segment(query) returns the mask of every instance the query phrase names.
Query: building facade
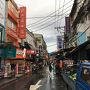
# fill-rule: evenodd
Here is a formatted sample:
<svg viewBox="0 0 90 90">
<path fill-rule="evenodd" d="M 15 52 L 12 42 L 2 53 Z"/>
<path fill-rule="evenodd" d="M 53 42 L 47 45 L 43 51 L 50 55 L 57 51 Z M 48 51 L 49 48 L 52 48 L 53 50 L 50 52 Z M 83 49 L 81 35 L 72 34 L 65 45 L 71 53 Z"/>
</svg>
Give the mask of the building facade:
<svg viewBox="0 0 90 90">
<path fill-rule="evenodd" d="M 36 38 L 37 50 L 37 57 L 38 57 L 40 58 L 36 58 L 38 59 L 36 60 L 41 62 L 46 59 L 47 55 L 47 46 L 45 42 L 42 34 L 34 34 L 35 38 Z"/>
<path fill-rule="evenodd" d="M 0 41 L 4 41 L 5 28 L 5 0 L 0 0 Z"/>
<path fill-rule="evenodd" d="M 6 16 L 6 42 L 11 42 L 14 44 L 12 45 L 18 46 L 18 32 L 19 28 L 18 30 L 19 26 L 18 28 L 19 24 L 19 9 L 14 1 L 15 0 L 8 0 L 6 6 L 7 10 L 6 13 L 7 11 Z"/>
<path fill-rule="evenodd" d="M 24 41 L 25 46 L 27 50 L 26 53 L 28 60 L 32 62 L 35 62 L 36 56 L 36 52 L 37 48 L 36 44 L 36 40 L 33 33 L 31 32 L 27 29 L 26 30 L 26 39 Z"/>
<path fill-rule="evenodd" d="M 69 41 L 73 46 L 77 46 L 83 43 L 89 39 L 90 39 L 90 1 L 88 0 L 75 0 L 70 14 L 70 19 L 71 29 L 71 33 L 70 31 L 71 35 Z"/>
<path fill-rule="evenodd" d="M 3 50 L 4 51 L 5 67 L 5 72 L 4 70 L 5 74 L 4 77 L 11 77 L 12 75 L 15 76 L 19 74 L 23 73 L 24 69 L 25 71 L 26 61 L 25 63 L 26 55 L 26 50 L 25 48 L 20 46 L 20 44 L 22 41 L 22 40 L 26 38 L 26 31 L 25 33 L 26 29 L 26 7 L 20 7 L 20 9 L 17 5 L 14 0 L 7 0 L 5 3 L 6 6 L 5 7 L 6 11 L 5 9 L 6 12 L 5 13 L 6 20 L 5 18 L 5 33 L 4 38 L 5 36 L 5 42 L 4 46 L 5 46 Z M 22 17 L 22 18 L 19 17 L 23 16 Z M 5 54 L 6 52 L 6 56 Z"/>
<path fill-rule="evenodd" d="M 0 73 L 4 72 L 4 60 L 2 50 L 2 46 L 5 39 L 5 0 L 0 0 L 0 53 L 1 51 L 0 56 Z"/>
</svg>

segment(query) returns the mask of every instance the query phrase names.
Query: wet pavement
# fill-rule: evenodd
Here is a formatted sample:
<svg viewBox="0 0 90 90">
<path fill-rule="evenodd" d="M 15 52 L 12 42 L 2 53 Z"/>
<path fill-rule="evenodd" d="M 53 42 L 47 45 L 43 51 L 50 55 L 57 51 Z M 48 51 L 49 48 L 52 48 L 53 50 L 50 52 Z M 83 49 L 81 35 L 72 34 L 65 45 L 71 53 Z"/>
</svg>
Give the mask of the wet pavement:
<svg viewBox="0 0 90 90">
<path fill-rule="evenodd" d="M 44 68 L 44 69 L 41 75 L 41 76 L 35 85 L 34 83 L 34 86 L 37 86 L 36 89 L 32 88 L 28 89 L 31 90 L 68 90 L 66 88 L 66 84 L 65 83 L 60 75 L 56 75 L 54 72 L 50 73 L 49 72 L 48 67 Z M 40 81 L 39 84 L 39 88 L 36 84 L 38 83 L 38 81 Z M 32 83 L 31 87 L 33 85 L 33 84 Z"/>
<path fill-rule="evenodd" d="M 48 68 L 49 67 L 45 67 L 42 71 L 38 71 L 40 72 L 32 75 L 33 76 L 27 75 L 26 75 L 16 79 L 17 80 L 13 80 L 13 81 L 8 83 L 8 84 L 0 86 L 0 90 L 67 90 L 66 87 L 66 85 L 62 79 L 63 78 L 59 75 L 57 76 L 53 71 L 50 75 Z"/>
</svg>

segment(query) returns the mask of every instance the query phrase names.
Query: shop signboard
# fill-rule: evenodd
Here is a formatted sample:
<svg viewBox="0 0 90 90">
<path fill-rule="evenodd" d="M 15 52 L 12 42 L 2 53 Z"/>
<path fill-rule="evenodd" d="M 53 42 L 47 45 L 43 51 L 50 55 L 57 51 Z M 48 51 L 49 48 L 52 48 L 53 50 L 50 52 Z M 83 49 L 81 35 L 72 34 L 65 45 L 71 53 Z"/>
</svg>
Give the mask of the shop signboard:
<svg viewBox="0 0 90 90">
<path fill-rule="evenodd" d="M 35 55 L 36 54 L 35 50 L 34 50 L 28 49 L 30 50 L 26 50 L 26 54 L 29 55 Z"/>
<path fill-rule="evenodd" d="M 4 27 L 4 23 L 5 13 L 5 0 L 0 0 L 0 25 L 1 23 Z"/>
<path fill-rule="evenodd" d="M 58 50 L 63 49 L 63 41 L 61 36 L 57 36 L 57 48 Z"/>
<path fill-rule="evenodd" d="M 16 56 L 16 48 L 14 47 L 7 47 L 6 50 L 6 58 L 15 58 Z"/>
<path fill-rule="evenodd" d="M 25 39 L 26 37 L 26 7 L 20 7 L 20 30 L 19 35 L 20 39 Z"/>
<path fill-rule="evenodd" d="M 21 59 L 26 58 L 26 49 L 22 50 L 24 49 L 21 49 L 17 48 L 16 51 L 16 58 L 20 58 Z"/>
<path fill-rule="evenodd" d="M 66 33 L 70 33 L 70 18 L 69 17 L 65 17 L 65 31 Z"/>
<path fill-rule="evenodd" d="M 9 47 L 0 48 L 0 57 L 3 58 L 15 58 L 16 56 L 16 48 L 15 47 L 11 47 L 7 46 Z"/>
</svg>

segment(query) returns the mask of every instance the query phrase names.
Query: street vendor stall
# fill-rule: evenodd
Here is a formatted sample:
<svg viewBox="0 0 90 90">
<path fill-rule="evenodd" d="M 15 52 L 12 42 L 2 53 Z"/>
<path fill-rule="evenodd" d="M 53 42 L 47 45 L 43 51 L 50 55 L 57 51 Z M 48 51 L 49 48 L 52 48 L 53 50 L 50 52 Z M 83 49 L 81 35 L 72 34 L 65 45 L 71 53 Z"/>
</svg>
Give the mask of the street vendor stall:
<svg viewBox="0 0 90 90">
<path fill-rule="evenodd" d="M 65 64 L 64 68 L 61 75 L 62 75 L 63 78 L 67 85 L 67 90 L 90 90 L 90 78 L 89 80 L 90 76 L 90 60 L 89 62 L 90 58 L 90 54 L 89 56 L 90 52 L 90 40 L 89 40 L 84 43 L 80 45 L 73 50 L 71 51 L 67 54 L 66 54 L 65 58 L 68 58 L 68 60 L 73 60 L 73 64 L 72 65 L 68 64 Z"/>
</svg>

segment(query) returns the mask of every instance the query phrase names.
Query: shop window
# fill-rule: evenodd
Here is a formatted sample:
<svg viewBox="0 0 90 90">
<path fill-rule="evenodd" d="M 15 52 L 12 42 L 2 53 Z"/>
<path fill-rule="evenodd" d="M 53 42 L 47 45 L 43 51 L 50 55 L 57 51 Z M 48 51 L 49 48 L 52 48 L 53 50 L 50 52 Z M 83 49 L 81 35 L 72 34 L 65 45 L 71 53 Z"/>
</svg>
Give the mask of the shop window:
<svg viewBox="0 0 90 90">
<path fill-rule="evenodd" d="M 81 76 L 84 81 L 89 85 L 90 85 L 90 66 L 86 65 L 88 66 L 83 66 L 82 73 L 81 75 L 83 76 Z"/>
</svg>

